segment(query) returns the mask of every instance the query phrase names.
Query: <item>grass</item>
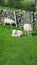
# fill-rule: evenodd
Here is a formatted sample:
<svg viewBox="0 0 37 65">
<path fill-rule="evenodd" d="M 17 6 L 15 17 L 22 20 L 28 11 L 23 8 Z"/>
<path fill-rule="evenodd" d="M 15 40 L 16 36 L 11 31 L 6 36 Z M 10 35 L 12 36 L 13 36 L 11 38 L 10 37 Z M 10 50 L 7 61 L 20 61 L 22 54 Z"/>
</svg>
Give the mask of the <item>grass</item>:
<svg viewBox="0 0 37 65">
<path fill-rule="evenodd" d="M 32 37 L 26 36 L 25 35 L 20 38 L 13 38 L 11 35 L 11 31 L 12 29 L 16 29 L 16 27 L 12 27 L 11 25 L 11 27 L 6 25 L 7 26 L 0 25 L 0 65 L 37 65 L 37 30 L 33 30 L 33 36 Z"/>
</svg>

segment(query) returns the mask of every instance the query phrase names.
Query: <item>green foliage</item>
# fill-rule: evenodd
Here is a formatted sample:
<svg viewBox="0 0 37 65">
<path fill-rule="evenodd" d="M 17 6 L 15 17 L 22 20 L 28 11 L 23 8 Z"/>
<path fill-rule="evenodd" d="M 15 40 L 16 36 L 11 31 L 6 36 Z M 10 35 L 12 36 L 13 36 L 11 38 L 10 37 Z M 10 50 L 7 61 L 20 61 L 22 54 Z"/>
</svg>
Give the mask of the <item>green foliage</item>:
<svg viewBox="0 0 37 65">
<path fill-rule="evenodd" d="M 3 7 L 4 4 L 4 0 L 0 0 L 0 7 L 2 5 Z"/>
<path fill-rule="evenodd" d="M 27 1 L 26 2 L 24 1 L 22 2 L 21 3 L 21 8 L 29 11 L 33 11 L 35 8 L 35 4 L 33 2 Z"/>
<path fill-rule="evenodd" d="M 4 6 L 7 7 L 20 9 L 31 10 L 31 11 L 34 10 L 35 4 L 34 2 L 36 1 L 28 0 L 0 0 L 0 6 Z M 32 5 L 33 5 L 33 6 L 32 7 Z"/>
<path fill-rule="evenodd" d="M 8 0 L 4 0 L 4 6 L 8 6 Z"/>
</svg>

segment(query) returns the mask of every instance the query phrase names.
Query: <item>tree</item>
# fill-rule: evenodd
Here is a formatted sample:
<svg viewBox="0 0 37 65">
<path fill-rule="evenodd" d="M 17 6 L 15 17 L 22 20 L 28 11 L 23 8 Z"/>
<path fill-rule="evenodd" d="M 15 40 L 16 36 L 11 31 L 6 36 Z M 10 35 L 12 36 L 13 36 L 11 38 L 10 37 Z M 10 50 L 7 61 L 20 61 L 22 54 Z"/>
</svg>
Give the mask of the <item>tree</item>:
<svg viewBox="0 0 37 65">
<path fill-rule="evenodd" d="M 8 0 L 4 0 L 4 6 L 8 6 Z"/>
<path fill-rule="evenodd" d="M 20 5 L 22 0 L 9 0 L 8 3 L 8 5 L 9 7 L 20 8 Z"/>
<path fill-rule="evenodd" d="M 3 7 L 4 4 L 4 0 L 0 0 L 0 7 L 2 5 Z"/>
</svg>

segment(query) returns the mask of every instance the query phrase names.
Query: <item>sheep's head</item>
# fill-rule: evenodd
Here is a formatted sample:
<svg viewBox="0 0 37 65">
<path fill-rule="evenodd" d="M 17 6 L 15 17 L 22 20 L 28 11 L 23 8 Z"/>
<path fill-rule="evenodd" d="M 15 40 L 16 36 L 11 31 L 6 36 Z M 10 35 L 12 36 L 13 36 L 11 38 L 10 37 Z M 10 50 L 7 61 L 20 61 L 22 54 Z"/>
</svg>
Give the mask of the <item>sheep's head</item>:
<svg viewBox="0 0 37 65">
<path fill-rule="evenodd" d="M 15 30 L 15 34 L 17 34 L 17 30 Z"/>
<path fill-rule="evenodd" d="M 1 21 L 2 22 L 5 20 L 2 18 Z"/>
</svg>

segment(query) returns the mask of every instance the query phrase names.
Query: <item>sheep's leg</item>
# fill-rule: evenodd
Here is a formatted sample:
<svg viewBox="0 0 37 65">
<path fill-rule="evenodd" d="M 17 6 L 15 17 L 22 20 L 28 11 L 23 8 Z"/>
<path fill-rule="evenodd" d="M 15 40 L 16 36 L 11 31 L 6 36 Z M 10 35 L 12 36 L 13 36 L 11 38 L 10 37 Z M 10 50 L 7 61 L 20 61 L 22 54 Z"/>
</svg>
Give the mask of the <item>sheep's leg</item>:
<svg viewBox="0 0 37 65">
<path fill-rule="evenodd" d="M 17 23 L 16 26 L 17 28 Z"/>
<path fill-rule="evenodd" d="M 4 23 L 4 27 L 6 24 L 7 23 Z"/>
<path fill-rule="evenodd" d="M 30 36 L 29 32 L 27 32 L 28 36 Z"/>
<path fill-rule="evenodd" d="M 27 32 L 25 30 L 25 36 Z"/>
<path fill-rule="evenodd" d="M 12 26 L 12 24 L 9 25 Z"/>
<path fill-rule="evenodd" d="M 28 36 L 32 36 L 32 32 L 28 32 Z"/>
<path fill-rule="evenodd" d="M 30 32 L 30 36 L 32 36 L 32 32 Z"/>
</svg>

